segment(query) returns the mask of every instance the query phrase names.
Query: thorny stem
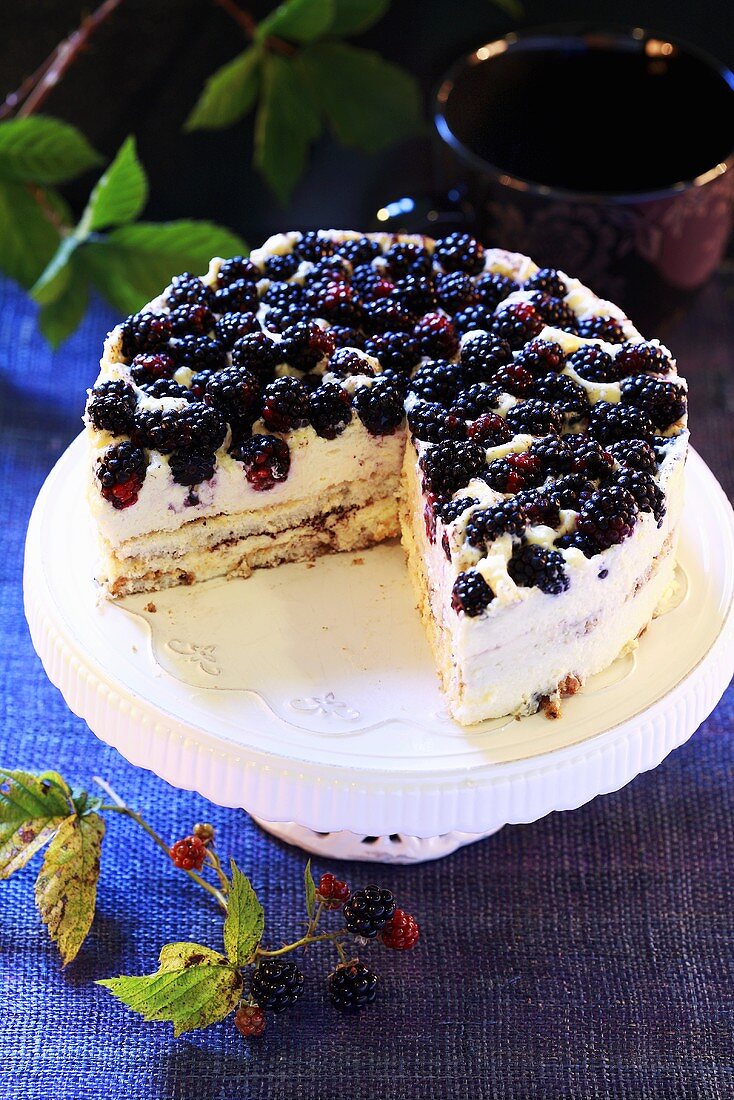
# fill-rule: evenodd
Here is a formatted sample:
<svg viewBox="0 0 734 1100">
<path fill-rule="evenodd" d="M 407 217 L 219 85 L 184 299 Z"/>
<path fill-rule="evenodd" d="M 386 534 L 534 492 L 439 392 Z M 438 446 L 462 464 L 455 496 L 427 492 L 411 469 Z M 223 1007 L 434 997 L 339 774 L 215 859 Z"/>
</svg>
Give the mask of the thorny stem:
<svg viewBox="0 0 734 1100">
<path fill-rule="evenodd" d="M 279 956 L 301 947 L 305 947 L 315 943 L 330 941 L 336 943 L 347 935 L 346 930 L 339 930 L 331 933 L 321 933 L 317 935 L 311 935 L 307 934 L 292 943 L 283 946 L 277 949 L 269 950 L 258 947 L 255 953 L 255 957 L 272 957 Z"/>
<path fill-rule="evenodd" d="M 223 869 L 218 855 L 214 849 L 211 847 L 207 849 L 207 859 L 218 877 L 222 894 L 227 895 L 230 889 L 229 879 Z"/>
<path fill-rule="evenodd" d="M 214 0 L 215 4 L 228 14 L 238 25 L 250 40 L 255 40 L 258 25 L 250 12 L 239 7 L 235 0 Z M 288 56 L 294 55 L 297 51 L 291 44 L 276 36 L 267 36 L 264 42 L 275 51 Z"/>
</svg>

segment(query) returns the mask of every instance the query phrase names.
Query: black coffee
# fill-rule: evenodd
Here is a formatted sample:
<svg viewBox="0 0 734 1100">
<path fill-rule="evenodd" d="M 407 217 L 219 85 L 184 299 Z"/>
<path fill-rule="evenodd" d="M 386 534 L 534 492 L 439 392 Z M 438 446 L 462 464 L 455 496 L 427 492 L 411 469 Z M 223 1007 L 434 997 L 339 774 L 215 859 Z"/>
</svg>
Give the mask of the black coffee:
<svg viewBox="0 0 734 1100">
<path fill-rule="evenodd" d="M 728 156 L 734 146 L 734 90 L 703 62 L 664 43 L 637 42 L 620 49 L 565 46 L 557 39 L 550 48 L 511 50 L 462 72 L 446 106 L 446 120 L 454 135 L 474 153 L 507 173 L 527 181 L 579 191 L 631 193 L 661 189 L 695 178 Z"/>
</svg>

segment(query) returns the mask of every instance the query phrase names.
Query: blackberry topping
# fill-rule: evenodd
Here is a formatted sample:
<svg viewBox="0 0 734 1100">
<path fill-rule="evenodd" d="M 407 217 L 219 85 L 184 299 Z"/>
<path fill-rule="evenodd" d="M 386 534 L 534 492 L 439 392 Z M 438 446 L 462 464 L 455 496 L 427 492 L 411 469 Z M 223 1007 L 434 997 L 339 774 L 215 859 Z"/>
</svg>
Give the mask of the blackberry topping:
<svg viewBox="0 0 734 1100">
<path fill-rule="evenodd" d="M 213 294 L 210 288 L 198 277 L 186 272 L 173 278 L 165 299 L 171 310 L 178 306 L 192 304 L 202 304 L 211 307 L 213 298 Z"/>
<path fill-rule="evenodd" d="M 362 349 L 365 347 L 365 339 L 364 334 L 360 331 L 350 327 L 338 326 L 332 326 L 330 332 L 337 349 L 347 347 Z"/>
<path fill-rule="evenodd" d="M 518 284 L 511 279 L 499 273 L 490 273 L 479 278 L 474 284 L 474 290 L 479 302 L 493 310 L 511 293 L 518 289 Z"/>
<path fill-rule="evenodd" d="M 321 259 L 314 264 L 310 270 L 304 273 L 303 280 L 304 289 L 314 285 L 325 285 L 331 282 L 349 283 L 352 269 L 346 260 L 334 254 Z"/>
<path fill-rule="evenodd" d="M 529 525 L 544 525 L 555 529 L 560 523 L 560 500 L 554 490 L 554 486 L 550 486 L 539 489 L 532 489 L 521 491 L 516 495 L 515 500 L 524 510 Z"/>
<path fill-rule="evenodd" d="M 436 291 L 431 279 L 425 276 L 417 275 L 407 275 L 396 283 L 396 290 L 404 304 L 412 311 L 418 314 L 424 314 L 434 311 L 438 303 Z"/>
<path fill-rule="evenodd" d="M 239 279 L 217 289 L 213 296 L 213 308 L 216 313 L 239 312 L 251 312 L 257 309 L 258 303 L 258 294 L 256 285 L 251 281 L 244 279 Z"/>
<path fill-rule="evenodd" d="M 281 255 L 276 255 L 266 258 L 264 262 L 264 275 L 269 279 L 275 281 L 284 281 L 291 277 L 296 271 L 299 265 L 298 258 L 294 252 Z"/>
<path fill-rule="evenodd" d="M 534 380 L 532 374 L 520 365 L 516 363 L 508 363 L 495 374 L 492 380 L 494 384 L 503 391 L 519 397 L 528 396 L 534 389 Z"/>
<path fill-rule="evenodd" d="M 528 451 L 516 453 L 510 453 L 505 457 L 491 462 L 485 471 L 484 478 L 489 486 L 499 492 L 506 493 L 515 493 L 520 490 L 540 484 L 544 476 L 541 463 L 537 456 Z"/>
<path fill-rule="evenodd" d="M 188 335 L 177 337 L 172 337 L 168 345 L 168 349 L 176 364 L 177 368 L 185 367 L 195 371 L 207 369 L 212 370 L 219 370 L 227 365 L 226 349 L 219 341 L 213 340 L 205 336 Z"/>
<path fill-rule="evenodd" d="M 177 383 L 173 379 L 165 378 L 159 378 L 141 385 L 144 391 L 156 399 L 169 398 L 185 399 L 187 401 L 193 401 L 194 395 L 191 390 Z"/>
<path fill-rule="evenodd" d="M 486 549 L 486 545 L 505 534 L 516 536 L 521 535 L 527 523 L 527 518 L 521 505 L 515 500 L 506 500 L 496 505 L 473 512 L 469 518 L 466 528 L 466 536 L 469 543 L 474 547 Z"/>
<path fill-rule="evenodd" d="M 666 512 L 665 495 L 660 487 L 649 473 L 630 470 L 625 470 L 619 474 L 615 480 L 615 484 L 627 490 L 632 496 L 641 512 L 652 512 L 659 527 Z"/>
<path fill-rule="evenodd" d="M 414 437 L 421 440 L 432 443 L 440 443 L 452 440 L 465 440 L 467 436 L 466 424 L 452 412 L 447 412 L 443 406 L 437 403 L 421 401 L 414 405 L 408 416 L 409 426 Z"/>
<path fill-rule="evenodd" d="M 370 263 L 365 263 L 354 267 L 351 280 L 351 285 L 357 289 L 362 296 L 371 297 L 371 292 L 377 283 L 384 281 L 382 274 L 375 269 Z M 394 291 L 394 284 L 390 284 L 393 293 Z"/>
<path fill-rule="evenodd" d="M 410 376 L 402 371 L 384 366 L 380 376 L 389 381 L 398 391 L 404 399 L 407 397 L 410 383 Z"/>
<path fill-rule="evenodd" d="M 150 411 L 139 411 L 136 418 L 136 434 L 145 445 L 164 454 L 182 450 L 189 450 L 205 453 L 216 451 L 223 443 L 227 430 L 225 421 L 220 412 L 197 400 L 181 408 L 171 409 L 160 408 Z"/>
<path fill-rule="evenodd" d="M 566 361 L 565 353 L 560 345 L 556 342 L 535 338 L 525 345 L 517 354 L 514 362 L 526 369 L 535 377 L 541 378 L 552 372 L 557 373 L 562 371 Z"/>
<path fill-rule="evenodd" d="M 267 1009 L 278 1015 L 296 1002 L 302 993 L 304 980 L 303 975 L 292 961 L 278 958 L 266 958 L 259 963 L 252 976 L 250 990 L 251 999 L 262 1009 Z"/>
<path fill-rule="evenodd" d="M 613 468 L 613 457 L 605 450 L 601 446 L 599 442 L 585 434 L 570 434 L 564 437 L 566 444 L 573 459 L 573 472 L 582 473 L 592 479 L 602 479 L 608 475 Z"/>
<path fill-rule="evenodd" d="M 529 399 L 508 410 L 506 417 L 507 422 L 515 434 L 523 433 L 540 436 L 556 433 L 560 434 L 562 426 L 562 420 L 558 411 L 548 402 L 537 399 Z"/>
<path fill-rule="evenodd" d="M 512 440 L 512 432 L 507 426 L 503 418 L 491 412 L 487 412 L 480 415 L 468 425 L 467 434 L 469 438 L 487 448 L 501 445 Z"/>
<path fill-rule="evenodd" d="M 364 341 L 364 351 L 369 355 L 377 359 L 382 366 L 405 372 L 410 371 L 419 361 L 421 357 L 421 348 L 417 339 L 411 335 L 403 332 L 387 332 L 369 337 Z"/>
<path fill-rule="evenodd" d="M 499 407 L 501 392 L 497 387 L 483 382 L 479 382 L 471 385 L 467 388 L 460 391 L 451 406 L 451 411 L 458 417 L 464 420 L 474 420 L 486 413 L 491 412 Z M 508 430 L 508 438 L 511 438 L 511 434 Z"/>
<path fill-rule="evenodd" d="M 561 508 L 566 509 L 579 510 L 582 505 L 595 491 L 595 484 L 582 474 L 571 473 L 558 479 L 553 483 L 552 492 L 557 498 Z"/>
<path fill-rule="evenodd" d="M 431 256 L 425 248 L 412 242 L 396 242 L 384 254 L 390 274 L 393 279 L 399 279 L 409 274 L 420 275 L 430 275 L 432 268 Z"/>
<path fill-rule="evenodd" d="M 437 502 L 434 506 L 434 514 L 438 518 L 446 525 L 451 524 L 469 508 L 479 505 L 479 499 L 471 497 L 463 497 L 458 499 L 442 502 Z"/>
<path fill-rule="evenodd" d="M 438 444 L 429 449 L 420 459 L 420 466 L 423 472 L 426 486 L 438 496 L 449 496 L 469 483 L 471 479 L 479 474 L 485 465 L 485 452 L 481 446 L 473 442 L 447 441 Z"/>
<path fill-rule="evenodd" d="M 492 331 L 501 338 L 507 341 L 513 350 L 517 350 L 540 333 L 543 327 L 543 320 L 530 303 L 522 302 L 503 305 L 495 313 L 492 323 Z"/>
<path fill-rule="evenodd" d="M 460 573 L 453 585 L 451 601 L 452 607 L 457 614 L 462 612 L 469 617 L 476 617 L 482 614 L 494 598 L 494 594 L 482 575 L 477 570 L 472 569 Z"/>
<path fill-rule="evenodd" d="M 336 254 L 348 261 L 354 267 L 369 263 L 381 253 L 379 242 L 363 236 L 342 241 L 336 244 Z"/>
<path fill-rule="evenodd" d="M 542 292 L 538 291 L 533 293 L 530 302 L 547 325 L 569 332 L 575 332 L 577 323 L 576 316 L 571 308 L 561 299 L 552 297 Z"/>
<path fill-rule="evenodd" d="M 141 312 L 127 318 L 122 324 L 122 352 L 126 358 L 131 359 L 140 352 L 155 351 L 159 349 L 168 342 L 172 334 L 172 329 L 169 317 L 164 314 L 148 312 Z"/>
<path fill-rule="evenodd" d="M 677 385 L 643 374 L 625 379 L 621 385 L 621 401 L 625 404 L 635 406 L 643 411 L 650 419 L 658 430 L 664 430 L 684 416 L 687 410 L 687 397 L 685 391 Z"/>
<path fill-rule="evenodd" d="M 589 432 L 605 446 L 626 439 L 640 439 L 651 443 L 654 435 L 654 429 L 652 423 L 644 413 L 621 403 L 616 404 L 600 401 L 592 406 Z"/>
<path fill-rule="evenodd" d="M 276 365 L 282 360 L 282 344 L 277 344 L 262 332 L 252 332 L 237 339 L 232 348 L 232 365 L 236 367 L 250 371 L 257 379 L 261 385 L 266 384 L 273 378 Z"/>
<path fill-rule="evenodd" d="M 618 485 L 597 489 L 582 505 L 577 524 L 577 531 L 599 550 L 603 550 L 623 541 L 632 534 L 637 519 L 638 507 L 634 498 L 628 490 Z"/>
<path fill-rule="evenodd" d="M 462 335 L 476 330 L 485 331 L 490 331 L 494 323 L 494 313 L 490 307 L 480 304 L 475 304 L 455 314 L 454 323 L 457 329 Z"/>
<path fill-rule="evenodd" d="M 444 271 L 461 271 L 475 275 L 482 271 L 484 264 L 484 248 L 476 239 L 465 233 L 456 232 L 436 241 L 433 255 Z"/>
<path fill-rule="evenodd" d="M 539 291 L 553 298 L 564 298 L 568 291 L 565 281 L 557 270 L 550 268 L 541 268 L 523 284 L 523 289 L 527 291 Z"/>
<path fill-rule="evenodd" d="M 448 405 L 452 402 L 463 382 L 463 373 L 460 364 L 438 361 L 431 361 L 418 369 L 412 379 L 410 385 L 410 391 L 423 400 Z"/>
<path fill-rule="evenodd" d="M 581 377 L 588 381 L 604 383 L 618 381 L 619 377 L 616 361 L 612 356 L 597 345 L 586 345 L 578 349 L 569 356 L 568 363 Z"/>
<path fill-rule="evenodd" d="M 263 321 L 265 328 L 271 332 L 283 333 L 286 329 L 299 323 L 310 320 L 309 310 L 304 306 L 293 304 L 281 307 L 277 306 L 268 308 Z"/>
<path fill-rule="evenodd" d="M 570 425 L 574 425 L 589 415 L 590 405 L 586 390 L 566 374 L 549 373 L 536 381 L 533 391 L 536 397 L 553 405 L 562 413 L 565 421 Z"/>
<path fill-rule="evenodd" d="M 304 294 L 303 289 L 300 285 L 292 283 L 278 283 L 276 282 L 269 285 L 265 290 L 261 299 L 262 303 L 271 307 L 287 307 L 294 304 L 302 304 L 304 299 Z"/>
<path fill-rule="evenodd" d="M 318 316 L 322 317 L 330 322 L 353 327 L 359 327 L 361 312 L 361 304 L 353 288 L 347 282 L 330 282 L 320 288 L 314 299 L 307 295 L 307 300 Z"/>
<path fill-rule="evenodd" d="M 403 304 L 388 298 L 365 302 L 363 309 L 363 326 L 368 333 L 401 332 L 411 332 L 415 324 L 416 318 Z"/>
<path fill-rule="evenodd" d="M 508 572 L 513 581 L 520 587 L 537 587 L 546 594 L 557 595 L 568 589 L 569 579 L 565 570 L 565 562 L 562 554 L 555 550 L 549 550 L 537 545 L 525 544 L 515 550 L 508 564 Z"/>
<path fill-rule="evenodd" d="M 290 467 L 290 452 L 286 442 L 275 435 L 256 434 L 239 443 L 230 450 L 231 456 L 243 464 L 247 481 L 255 491 L 267 491 L 273 488 L 276 483 L 286 480 Z"/>
<path fill-rule="evenodd" d="M 574 548 L 579 550 L 588 558 L 592 558 L 600 552 L 595 543 L 579 532 L 577 531 L 567 533 L 556 539 L 554 545 L 559 549 L 565 549 Z M 600 578 L 607 575 L 608 571 L 604 570 L 598 574 Z"/>
<path fill-rule="evenodd" d="M 324 438 L 333 439 L 342 433 L 348 425 L 352 417 L 349 394 L 336 383 L 324 383 L 314 390 L 309 396 L 309 417 L 314 428 L 318 435 Z"/>
<path fill-rule="evenodd" d="M 294 253 L 302 260 L 316 262 L 325 257 L 332 255 L 335 251 L 335 245 L 333 241 L 317 231 L 310 231 L 303 234 L 294 246 Z"/>
<path fill-rule="evenodd" d="M 370 386 L 363 386 L 356 391 L 352 403 L 358 416 L 370 434 L 375 436 L 392 435 L 404 419 L 403 399 L 398 391 L 386 380 L 379 378 Z"/>
<path fill-rule="evenodd" d="M 219 410 L 231 424 L 239 429 L 245 425 L 250 426 L 258 415 L 260 404 L 260 389 L 256 377 L 246 369 L 237 367 L 230 367 L 213 374 L 206 384 L 204 395 L 205 403 Z"/>
<path fill-rule="evenodd" d="M 203 399 L 204 394 L 209 380 L 213 377 L 216 371 L 204 370 L 194 374 L 191 379 L 189 385 L 189 392 L 197 399 Z"/>
<path fill-rule="evenodd" d="M 304 371 L 310 371 L 322 360 L 331 356 L 335 348 L 334 340 L 328 329 L 321 328 L 315 321 L 298 323 L 285 329 L 282 340 L 278 347 L 276 357 Z"/>
<path fill-rule="evenodd" d="M 176 369 L 176 364 L 172 356 L 165 352 L 146 352 L 140 353 L 134 357 L 130 365 L 130 372 L 132 380 L 139 385 L 152 382 L 160 378 L 171 378 Z"/>
<path fill-rule="evenodd" d="M 134 504 L 137 500 L 145 478 L 147 469 L 147 458 L 144 451 L 129 441 L 124 441 L 106 448 L 97 466 L 96 476 L 100 484 L 101 496 L 112 504 L 115 509 L 121 510 Z"/>
<path fill-rule="evenodd" d="M 214 328 L 215 320 L 214 315 L 207 305 L 201 303 L 181 305 L 173 309 L 169 315 L 174 336 L 193 335 L 205 335 Z"/>
<path fill-rule="evenodd" d="M 573 471 L 575 462 L 574 457 L 567 442 L 569 436 L 558 437 L 554 435 L 550 435 L 533 442 L 529 452 L 537 456 L 545 473 L 555 475 Z"/>
<path fill-rule="evenodd" d="M 215 323 L 215 336 L 223 345 L 226 349 L 231 350 L 237 340 L 245 335 L 260 331 L 260 327 L 257 317 L 254 313 L 224 313 Z"/>
<path fill-rule="evenodd" d="M 438 276 L 435 283 L 435 289 L 439 303 L 448 313 L 455 313 L 478 303 L 478 297 L 475 285 L 468 276 L 460 272 L 455 272 Z"/>
<path fill-rule="evenodd" d="M 657 458 L 652 446 L 647 441 L 631 439 L 617 442 L 611 445 L 608 450 L 620 465 L 639 471 L 650 473 L 655 473 L 657 466 Z"/>
<path fill-rule="evenodd" d="M 169 460 L 169 466 L 174 481 L 182 485 L 193 486 L 209 480 L 214 474 L 216 466 L 216 456 L 212 453 L 202 453 L 190 451 L 179 451 L 172 454 Z"/>
<path fill-rule="evenodd" d="M 258 282 L 262 276 L 260 269 L 249 259 L 242 256 L 238 256 L 223 260 L 217 276 L 217 288 L 226 287 L 237 281 L 244 280 L 254 283 Z"/>
<path fill-rule="evenodd" d="M 577 332 L 580 337 L 601 339 L 606 342 L 614 344 L 626 342 L 626 336 L 621 322 L 611 317 L 591 317 L 577 322 Z"/>
<path fill-rule="evenodd" d="M 512 361 L 512 352 L 508 342 L 492 333 L 482 333 L 471 337 L 462 343 L 460 358 L 469 379 L 474 382 L 490 381 L 493 375 L 499 368 Z"/>
<path fill-rule="evenodd" d="M 346 1012 L 359 1011 L 374 1001 L 377 992 L 378 976 L 357 960 L 339 966 L 327 979 L 328 994 L 332 1003 L 339 1011 Z"/>
<path fill-rule="evenodd" d="M 122 380 L 100 382 L 92 389 L 87 408 L 88 417 L 96 429 L 108 431 L 115 435 L 129 434 L 133 430 L 136 404 L 136 394 L 132 387 Z"/>
<path fill-rule="evenodd" d="M 620 373 L 620 377 L 625 375 L 645 372 L 660 373 L 668 373 L 672 368 L 672 363 L 669 356 L 659 345 L 645 341 L 635 343 L 634 341 L 625 341 L 621 346 L 617 354 L 616 359 Z"/>
<path fill-rule="evenodd" d="M 336 349 L 329 363 L 329 373 L 333 374 L 340 378 L 355 376 L 375 377 L 375 371 L 365 356 L 350 348 Z"/>
<path fill-rule="evenodd" d="M 265 387 L 263 398 L 262 419 L 270 430 L 278 432 L 286 432 L 307 426 L 309 413 L 309 397 L 306 388 L 300 380 L 290 376 L 284 376 L 274 380 Z"/>
<path fill-rule="evenodd" d="M 414 330 L 414 334 L 420 346 L 420 350 L 423 355 L 433 358 L 451 358 L 459 351 L 459 340 L 457 331 L 454 325 L 448 317 L 439 313 L 426 313 L 417 323 Z"/>
<path fill-rule="evenodd" d="M 390 890 L 371 884 L 362 889 L 354 892 L 344 906 L 344 919 L 347 930 L 353 934 L 368 939 L 374 938 L 392 917 L 395 911 L 395 899 Z"/>
</svg>

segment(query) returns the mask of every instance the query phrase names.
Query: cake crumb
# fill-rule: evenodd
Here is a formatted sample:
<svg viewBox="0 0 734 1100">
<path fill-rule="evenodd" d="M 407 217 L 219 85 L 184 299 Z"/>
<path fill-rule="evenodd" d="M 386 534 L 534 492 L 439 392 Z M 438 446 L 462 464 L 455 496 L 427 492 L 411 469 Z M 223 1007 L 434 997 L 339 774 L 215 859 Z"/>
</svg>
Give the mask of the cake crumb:
<svg viewBox="0 0 734 1100">
<path fill-rule="evenodd" d="M 364 558 L 362 557 L 357 557 L 352 560 L 352 564 L 354 565 L 358 565 L 359 566 L 364 565 Z"/>
<path fill-rule="evenodd" d="M 561 700 L 557 692 L 550 696 L 543 696 L 540 700 L 540 707 L 543 711 L 546 718 L 554 720 L 560 718 L 562 713 Z"/>
<path fill-rule="evenodd" d="M 157 607 L 155 603 L 151 601 L 146 604 L 144 610 L 147 612 L 152 614 L 157 612 Z"/>
</svg>

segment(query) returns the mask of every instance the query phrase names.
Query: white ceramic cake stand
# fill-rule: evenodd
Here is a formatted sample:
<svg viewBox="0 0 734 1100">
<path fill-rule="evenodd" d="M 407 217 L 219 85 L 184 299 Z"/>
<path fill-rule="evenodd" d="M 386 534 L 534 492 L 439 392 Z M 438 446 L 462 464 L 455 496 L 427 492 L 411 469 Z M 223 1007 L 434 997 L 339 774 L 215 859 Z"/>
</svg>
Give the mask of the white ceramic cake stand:
<svg viewBox="0 0 734 1100">
<path fill-rule="evenodd" d="M 690 454 L 677 590 L 636 651 L 616 663 L 564 704 L 563 718 L 500 719 L 465 730 L 447 717 L 398 544 L 257 572 L 247 580 L 219 581 L 111 602 L 101 599 L 94 581 L 94 540 L 84 498 L 84 442 L 78 438 L 60 459 L 38 497 L 27 533 L 24 601 L 33 641 L 50 679 L 97 736 L 178 787 L 196 790 L 219 805 L 245 808 L 269 831 L 310 851 L 338 857 L 403 861 L 433 859 L 510 823 L 529 822 L 555 810 L 576 808 L 599 794 L 618 789 L 685 741 L 713 709 L 734 672 L 734 515 L 721 489 L 698 455 Z"/>
</svg>

